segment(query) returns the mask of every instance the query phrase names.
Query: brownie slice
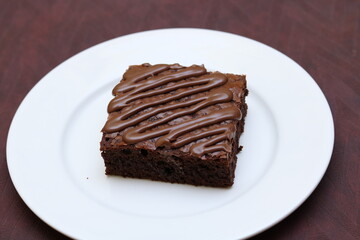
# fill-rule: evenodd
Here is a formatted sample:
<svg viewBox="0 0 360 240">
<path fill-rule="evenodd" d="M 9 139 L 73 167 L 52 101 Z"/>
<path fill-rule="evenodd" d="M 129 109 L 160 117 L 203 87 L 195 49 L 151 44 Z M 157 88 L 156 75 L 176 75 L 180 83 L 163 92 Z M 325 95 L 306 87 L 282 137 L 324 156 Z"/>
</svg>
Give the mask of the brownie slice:
<svg viewBox="0 0 360 240">
<path fill-rule="evenodd" d="M 247 93 L 245 75 L 225 74 L 218 72 L 208 72 L 204 66 L 194 65 L 187 67 L 176 64 L 159 64 L 155 65 L 144 64 L 131 66 L 124 74 L 122 79 L 113 90 L 114 97 L 108 105 L 108 119 L 102 130 L 103 136 L 100 145 L 101 154 L 104 159 L 107 175 L 119 175 L 125 177 L 148 179 L 160 181 L 217 187 L 228 187 L 233 185 L 234 175 L 237 159 L 236 155 L 241 149 L 239 145 L 239 138 L 244 129 L 244 121 L 247 111 L 245 100 Z"/>
</svg>

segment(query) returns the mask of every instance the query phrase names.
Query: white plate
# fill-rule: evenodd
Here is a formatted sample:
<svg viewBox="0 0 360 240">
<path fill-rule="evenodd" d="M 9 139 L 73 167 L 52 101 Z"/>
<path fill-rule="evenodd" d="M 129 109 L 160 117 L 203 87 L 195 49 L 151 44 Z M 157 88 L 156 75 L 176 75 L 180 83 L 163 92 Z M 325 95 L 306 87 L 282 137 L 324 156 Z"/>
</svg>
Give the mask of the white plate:
<svg viewBox="0 0 360 240">
<path fill-rule="evenodd" d="M 274 225 L 292 212 L 312 193 L 324 174 L 329 163 L 333 147 L 334 133 L 332 116 L 326 99 L 312 78 L 296 63 L 281 53 L 263 44 L 240 36 L 216 31 L 196 29 L 164 29 L 133 34 L 111 40 L 81 52 L 58 66 L 43 78 L 30 92 L 20 106 L 12 122 L 7 143 L 7 161 L 12 180 L 20 195 L 33 212 L 52 227 L 73 238 L 88 239 L 205 239 L 236 239 L 249 237 Z M 210 70 L 247 74 L 249 93 L 247 100 L 249 109 L 241 144 L 245 147 L 239 156 L 234 187 L 230 189 L 218 189 L 105 176 L 103 162 L 99 151 L 100 131 L 107 117 L 106 108 L 108 101 L 112 98 L 111 91 L 129 65 L 140 64 L 145 62 L 156 63 L 204 64 Z"/>
</svg>

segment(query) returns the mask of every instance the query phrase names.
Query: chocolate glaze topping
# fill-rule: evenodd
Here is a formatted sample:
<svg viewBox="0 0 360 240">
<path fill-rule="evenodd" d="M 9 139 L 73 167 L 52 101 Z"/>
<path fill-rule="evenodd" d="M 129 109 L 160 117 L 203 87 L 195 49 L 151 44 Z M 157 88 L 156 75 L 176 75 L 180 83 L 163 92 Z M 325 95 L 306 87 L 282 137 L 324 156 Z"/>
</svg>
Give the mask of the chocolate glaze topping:
<svg viewBox="0 0 360 240">
<path fill-rule="evenodd" d="M 241 112 L 233 102 L 233 92 L 229 90 L 231 86 L 226 75 L 218 72 L 210 73 L 202 66 L 194 65 L 186 68 L 177 64 L 170 65 L 162 64 L 156 65 L 144 64 L 140 66 L 133 66 L 124 74 L 123 79 L 113 90 L 114 97 L 108 106 L 109 117 L 102 131 L 108 133 L 122 132 L 122 140 L 127 144 L 133 144 L 152 139 L 156 139 L 155 146 L 160 147 L 179 148 L 192 142 L 189 152 L 194 155 L 198 156 L 217 151 L 231 151 L 231 144 L 226 144 L 235 132 L 234 125 L 228 122 L 232 120 L 240 120 L 242 116 Z M 223 106 L 216 111 L 205 111 L 210 107 L 218 104 Z M 184 117 L 198 114 L 197 117 L 187 118 Z M 161 114 L 162 118 L 155 118 Z M 172 120 L 176 124 L 169 124 Z M 187 134 L 192 131 L 195 134 Z"/>
</svg>

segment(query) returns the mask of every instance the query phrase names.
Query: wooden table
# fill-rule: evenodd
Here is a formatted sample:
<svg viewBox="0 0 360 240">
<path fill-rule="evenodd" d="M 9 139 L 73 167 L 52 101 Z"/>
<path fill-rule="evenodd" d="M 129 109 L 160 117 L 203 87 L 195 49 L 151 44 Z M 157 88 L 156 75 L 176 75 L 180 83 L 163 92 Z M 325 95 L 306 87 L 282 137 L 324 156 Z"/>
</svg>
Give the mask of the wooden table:
<svg viewBox="0 0 360 240">
<path fill-rule="evenodd" d="M 6 140 L 9 126 L 17 108 L 27 93 L 46 73 L 71 56 L 85 49 L 103 41 L 130 33 L 153 29 L 176 27 L 192 27 L 213 29 L 235 33 L 260 41 L 284 53 L 300 64 L 318 83 L 328 100 L 333 113 L 336 131 L 334 150 L 330 165 L 321 183 L 307 201 L 292 214 L 280 223 L 252 239 L 360 239 L 360 90 L 360 0 L 281 1 L 267 0 L 246 1 L 226 0 L 185 0 L 181 1 L 161 0 L 114 0 L 94 1 L 76 0 L 36 1 L 28 0 L 14 1 L 0 0 L 0 163 L 0 239 L 68 239 L 38 218 L 24 203 L 16 191 L 9 176 L 6 160 Z"/>
</svg>

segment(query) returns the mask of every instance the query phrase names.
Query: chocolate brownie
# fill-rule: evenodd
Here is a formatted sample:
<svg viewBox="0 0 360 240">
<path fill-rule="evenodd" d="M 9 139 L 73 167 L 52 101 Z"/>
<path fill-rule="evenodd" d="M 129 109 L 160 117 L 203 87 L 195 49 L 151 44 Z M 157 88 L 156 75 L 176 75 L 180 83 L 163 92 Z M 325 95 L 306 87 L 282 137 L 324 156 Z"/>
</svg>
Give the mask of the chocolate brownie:
<svg viewBox="0 0 360 240">
<path fill-rule="evenodd" d="M 114 96 L 108 106 L 108 119 L 102 130 L 103 136 L 100 145 L 101 154 L 105 162 L 106 174 L 176 183 L 181 183 L 217 187 L 228 187 L 233 185 L 234 175 L 237 159 L 236 154 L 242 149 L 239 145 L 239 138 L 244 128 L 244 121 L 247 111 L 245 97 L 248 93 L 245 75 L 225 74 L 218 72 L 208 72 L 204 66 L 196 65 L 185 67 L 178 64 L 159 64 L 155 65 L 143 64 L 130 66 L 112 92 Z"/>
</svg>

